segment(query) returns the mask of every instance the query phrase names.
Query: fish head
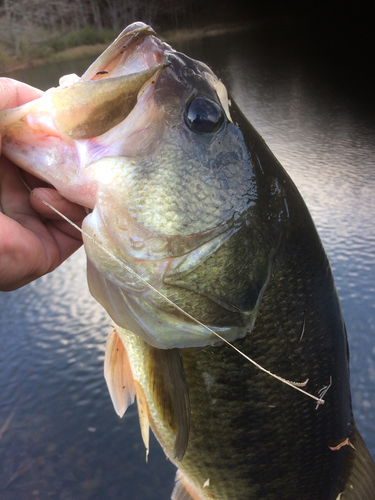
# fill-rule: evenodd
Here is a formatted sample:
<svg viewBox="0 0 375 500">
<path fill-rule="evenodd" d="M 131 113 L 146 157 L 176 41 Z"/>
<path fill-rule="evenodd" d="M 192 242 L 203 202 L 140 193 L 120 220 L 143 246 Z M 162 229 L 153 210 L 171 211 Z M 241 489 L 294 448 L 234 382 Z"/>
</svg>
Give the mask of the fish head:
<svg viewBox="0 0 375 500">
<path fill-rule="evenodd" d="M 277 187 L 271 202 L 269 190 L 264 197 L 258 180 L 264 173 L 243 131 L 250 126 L 235 110 L 236 119 L 231 118 L 232 106 L 225 87 L 208 66 L 174 50 L 159 39 L 148 26 L 138 23 L 127 28 L 119 37 L 80 78 L 70 77 L 62 81 L 62 86 L 48 91 L 40 100 L 18 109 L 18 120 L 0 117 L 0 126 L 6 154 L 18 164 L 51 183 L 66 197 L 91 209 L 83 224 L 85 249 L 88 257 L 88 279 L 91 292 L 118 325 L 134 332 L 154 347 L 164 348 L 201 346 L 221 341 L 214 333 L 229 341 L 244 337 L 252 327 L 271 272 L 273 257 L 279 243 L 279 228 L 283 192 Z M 184 314 L 181 309 L 198 320 L 200 324 Z"/>
<path fill-rule="evenodd" d="M 270 275 L 273 257 L 279 242 L 278 223 L 273 223 L 274 211 L 266 199 L 260 199 L 258 183 L 260 172 L 249 151 L 249 147 L 239 126 L 231 118 L 230 103 L 225 86 L 206 64 L 194 60 L 164 44 L 162 67 L 144 87 L 132 112 L 134 123 L 147 122 L 147 126 L 136 127 L 138 132 L 125 139 L 123 151 L 118 149 L 115 156 L 103 158 L 103 175 L 117 175 L 103 180 L 98 188 L 98 201 L 92 214 L 85 219 L 84 228 L 91 235 L 100 236 L 102 245 L 115 250 L 117 262 L 103 254 L 97 246 L 85 238 L 85 245 L 89 260 L 89 283 L 92 294 L 102 303 L 116 323 L 136 333 L 153 346 L 162 348 L 202 346 L 222 340 L 187 317 L 130 272 L 125 271 L 118 261 L 126 264 L 159 292 L 192 316 L 229 341 L 245 336 L 254 323 L 261 299 Z"/>
</svg>

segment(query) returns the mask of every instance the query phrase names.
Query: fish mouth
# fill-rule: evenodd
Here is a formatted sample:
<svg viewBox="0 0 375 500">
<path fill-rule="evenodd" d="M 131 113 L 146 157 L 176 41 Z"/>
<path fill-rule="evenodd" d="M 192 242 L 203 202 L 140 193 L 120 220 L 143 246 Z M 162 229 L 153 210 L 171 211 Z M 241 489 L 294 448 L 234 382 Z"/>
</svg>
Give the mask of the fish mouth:
<svg viewBox="0 0 375 500">
<path fill-rule="evenodd" d="M 17 108 L 0 112 L 0 128 L 3 152 L 15 163 L 25 170 L 53 185 L 63 196 L 71 201 L 89 208 L 94 208 L 97 188 L 97 183 L 85 174 L 85 170 L 91 162 L 96 161 L 95 154 L 98 150 L 102 156 L 109 156 L 113 144 L 104 142 L 109 133 L 125 122 L 136 106 L 140 94 L 161 71 L 165 66 L 164 57 L 167 46 L 158 38 L 150 27 L 142 23 L 134 23 L 125 29 L 113 43 L 88 69 L 80 79 L 77 75 L 69 75 L 62 78 L 59 87 L 49 89 L 39 98 Z M 50 166 L 64 164 L 64 172 L 62 176 Z M 129 137 L 129 143 L 134 143 L 133 137 Z"/>
<path fill-rule="evenodd" d="M 124 121 L 135 107 L 142 92 L 149 85 L 151 81 L 155 82 L 161 70 L 166 66 L 165 59 L 165 46 L 150 27 L 141 23 L 135 23 L 123 31 L 113 43 L 88 69 L 78 81 L 72 83 L 68 77 L 66 86 L 65 79 L 61 80 L 62 85 L 56 89 L 51 89 L 51 97 L 55 112 L 54 121 L 57 127 L 58 131 L 71 139 L 80 141 L 101 136 Z"/>
</svg>

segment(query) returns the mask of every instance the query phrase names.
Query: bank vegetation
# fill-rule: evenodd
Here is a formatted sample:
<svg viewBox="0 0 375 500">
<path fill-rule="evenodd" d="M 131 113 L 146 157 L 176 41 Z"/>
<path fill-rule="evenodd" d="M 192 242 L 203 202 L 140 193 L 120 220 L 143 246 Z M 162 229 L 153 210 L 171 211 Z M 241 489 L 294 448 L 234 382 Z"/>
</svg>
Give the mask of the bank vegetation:
<svg viewBox="0 0 375 500">
<path fill-rule="evenodd" d="M 1 74 L 9 67 L 32 62 L 39 59 L 47 59 L 52 55 L 76 46 L 91 46 L 97 44 L 107 44 L 114 39 L 123 28 L 132 22 L 140 20 L 149 24 L 158 29 L 169 30 L 189 27 L 194 24 L 204 11 L 197 0 L 0 0 L 0 64 Z"/>
</svg>

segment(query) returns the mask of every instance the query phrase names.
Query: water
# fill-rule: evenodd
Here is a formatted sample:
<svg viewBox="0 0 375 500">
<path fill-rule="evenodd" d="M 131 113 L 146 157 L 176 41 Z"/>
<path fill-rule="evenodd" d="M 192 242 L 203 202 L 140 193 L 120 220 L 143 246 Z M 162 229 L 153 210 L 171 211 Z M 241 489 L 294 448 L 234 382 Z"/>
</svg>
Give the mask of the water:
<svg viewBox="0 0 375 500">
<path fill-rule="evenodd" d="M 84 254 L 82 249 L 51 275 L 42 278 L 23 289 L 0 296 L 0 327 L 2 347 L 0 351 L 0 429 L 0 498 L 7 500 L 42 499 L 90 499 L 159 500 L 168 498 L 173 487 L 174 467 L 169 464 L 157 443 L 153 439 L 147 466 L 135 407 L 130 407 L 122 421 L 114 413 L 102 375 L 104 348 L 109 322 L 107 316 L 89 294 L 86 283 Z M 291 46 L 283 37 L 276 43 L 265 34 L 257 32 L 205 39 L 182 44 L 181 50 L 210 64 L 225 82 L 241 108 L 291 175 L 309 206 L 331 262 L 347 325 L 351 356 L 351 382 L 355 419 L 371 453 L 375 455 L 375 231 L 373 222 L 375 214 L 375 169 L 375 127 L 371 115 L 353 91 L 353 86 L 338 85 L 333 71 L 314 57 L 307 57 L 299 44 Z M 56 85 L 60 75 L 73 72 L 81 74 L 92 60 L 80 60 L 16 73 L 12 76 L 42 88 Z M 9 425 L 2 427 L 8 418 Z"/>
</svg>

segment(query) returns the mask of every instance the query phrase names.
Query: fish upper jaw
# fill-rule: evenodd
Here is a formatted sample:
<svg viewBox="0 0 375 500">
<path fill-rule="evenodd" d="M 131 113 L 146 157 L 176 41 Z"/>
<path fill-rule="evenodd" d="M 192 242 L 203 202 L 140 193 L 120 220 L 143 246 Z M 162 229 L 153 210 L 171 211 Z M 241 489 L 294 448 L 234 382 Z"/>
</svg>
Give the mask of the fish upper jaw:
<svg viewBox="0 0 375 500">
<path fill-rule="evenodd" d="M 161 63 L 166 45 L 157 38 L 156 34 L 151 27 L 141 22 L 137 22 L 127 26 L 116 39 L 94 62 L 81 77 L 81 81 L 87 81 L 111 78 L 139 72 Z"/>
</svg>

